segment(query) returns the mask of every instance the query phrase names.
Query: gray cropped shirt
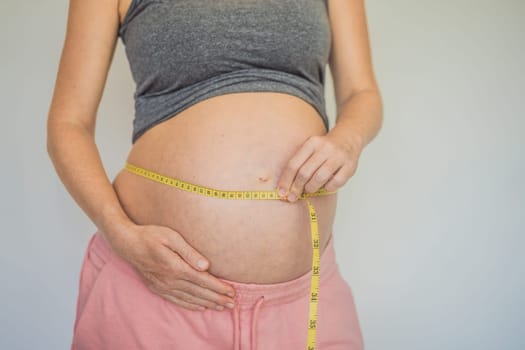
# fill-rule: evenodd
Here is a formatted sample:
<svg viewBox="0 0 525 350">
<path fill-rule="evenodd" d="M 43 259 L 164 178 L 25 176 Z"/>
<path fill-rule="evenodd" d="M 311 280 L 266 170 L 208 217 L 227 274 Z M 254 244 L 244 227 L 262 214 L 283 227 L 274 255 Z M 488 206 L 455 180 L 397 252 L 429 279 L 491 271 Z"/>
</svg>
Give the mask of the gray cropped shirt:
<svg viewBox="0 0 525 350">
<path fill-rule="evenodd" d="M 135 110 L 133 125 L 132 144 L 151 127 L 174 116 L 191 105 L 208 98 L 226 93 L 268 91 L 287 93 L 301 98 L 312 105 L 319 113 L 328 132 L 329 126 L 324 97 L 325 70 L 331 47 L 331 35 L 327 10 L 328 0 L 133 0 L 118 30 L 118 34 L 124 45 L 132 76 L 136 86 L 134 94 Z"/>
</svg>

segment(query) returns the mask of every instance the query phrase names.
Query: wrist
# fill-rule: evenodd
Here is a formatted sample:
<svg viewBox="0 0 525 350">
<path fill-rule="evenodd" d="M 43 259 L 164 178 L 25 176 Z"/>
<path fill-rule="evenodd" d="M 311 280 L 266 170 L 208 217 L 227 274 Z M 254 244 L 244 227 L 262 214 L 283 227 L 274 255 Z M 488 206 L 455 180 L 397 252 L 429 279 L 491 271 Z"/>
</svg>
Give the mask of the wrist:
<svg viewBox="0 0 525 350">
<path fill-rule="evenodd" d="M 344 125 L 342 122 L 338 123 L 330 130 L 328 134 L 333 135 L 340 139 L 345 143 L 349 145 L 352 150 L 358 154 L 360 154 L 365 146 L 365 140 L 363 136 L 354 128 L 350 125 Z"/>
<path fill-rule="evenodd" d="M 108 207 L 103 209 L 100 222 L 97 226 L 105 239 L 113 249 L 117 252 L 122 248 L 124 248 L 133 236 L 134 229 L 137 225 L 127 216 L 121 208 Z"/>
</svg>

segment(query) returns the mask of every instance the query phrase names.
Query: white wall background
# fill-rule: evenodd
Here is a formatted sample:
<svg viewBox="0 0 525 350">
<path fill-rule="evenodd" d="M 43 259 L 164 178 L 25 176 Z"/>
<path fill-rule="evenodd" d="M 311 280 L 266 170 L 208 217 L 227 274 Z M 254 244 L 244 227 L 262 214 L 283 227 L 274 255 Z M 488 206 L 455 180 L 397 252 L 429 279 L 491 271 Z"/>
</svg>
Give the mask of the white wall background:
<svg viewBox="0 0 525 350">
<path fill-rule="evenodd" d="M 520 0 L 366 1 L 375 68 L 385 103 L 385 122 L 379 135 L 364 151 L 356 174 L 341 191 L 335 227 L 339 265 L 355 296 L 367 350 L 493 350 L 525 349 L 524 245 L 525 221 L 525 116 L 523 103 L 525 95 L 525 2 Z M 1 0 L 0 5 L 0 98 L 2 110 L 0 209 L 2 232 L 0 250 L 0 349 L 67 349 L 71 340 L 80 265 L 88 239 L 96 228 L 70 198 L 55 174 L 45 150 L 45 124 L 65 29 L 68 2 Z M 112 178 L 123 163 L 130 146 L 133 83 L 120 41 L 99 111 L 97 141 L 108 173 Z M 334 114 L 333 89 L 329 78 L 326 92 L 333 126 Z"/>
</svg>

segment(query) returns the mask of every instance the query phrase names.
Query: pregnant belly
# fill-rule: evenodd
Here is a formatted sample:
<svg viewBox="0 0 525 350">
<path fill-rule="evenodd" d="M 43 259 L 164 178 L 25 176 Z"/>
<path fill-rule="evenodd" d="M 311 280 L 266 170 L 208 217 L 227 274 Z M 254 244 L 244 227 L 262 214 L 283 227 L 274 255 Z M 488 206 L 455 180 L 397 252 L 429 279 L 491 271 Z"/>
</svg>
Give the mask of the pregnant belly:
<svg viewBox="0 0 525 350">
<path fill-rule="evenodd" d="M 135 142 L 127 158 L 129 163 L 169 176 L 199 185 L 224 190 L 275 190 L 280 176 L 287 162 L 310 136 L 325 134 L 324 125 L 316 110 L 306 102 L 292 95 L 269 92 L 227 94 L 210 98 L 190 107 L 173 117 L 152 127 Z M 209 197 L 185 191 L 144 178 L 122 169 L 113 180 L 113 186 L 126 213 L 136 224 L 150 224 L 167 226 L 181 234 L 185 240 L 210 261 L 209 272 L 218 277 L 246 283 L 275 283 L 291 280 L 311 270 L 312 251 L 310 220 L 305 200 L 290 202 L 279 200 L 232 200 Z M 321 251 L 322 253 L 331 234 L 336 207 L 336 194 L 308 198 L 317 211 Z"/>
</svg>

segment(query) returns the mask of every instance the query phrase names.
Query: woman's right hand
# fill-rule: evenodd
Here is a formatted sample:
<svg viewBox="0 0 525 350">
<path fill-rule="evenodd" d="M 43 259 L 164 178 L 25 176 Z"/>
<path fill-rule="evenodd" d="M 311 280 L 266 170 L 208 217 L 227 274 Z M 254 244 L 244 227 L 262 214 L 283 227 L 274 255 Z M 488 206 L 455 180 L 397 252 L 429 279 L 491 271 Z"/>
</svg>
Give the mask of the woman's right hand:
<svg viewBox="0 0 525 350">
<path fill-rule="evenodd" d="M 232 286 L 225 283 L 206 271 L 210 264 L 201 254 L 185 241 L 181 234 L 169 227 L 153 225 L 133 225 L 128 227 L 127 238 L 123 246 L 116 247 L 112 244 L 113 250 L 118 250 L 117 254 L 130 263 L 138 273 L 148 289 L 166 299 L 182 307 L 192 310 L 204 310 L 208 308 L 223 310 L 227 303 L 234 304 L 234 300 L 225 294 L 230 293 L 232 297 L 235 292 Z M 203 266 L 199 265 L 199 261 L 205 262 Z"/>
</svg>

